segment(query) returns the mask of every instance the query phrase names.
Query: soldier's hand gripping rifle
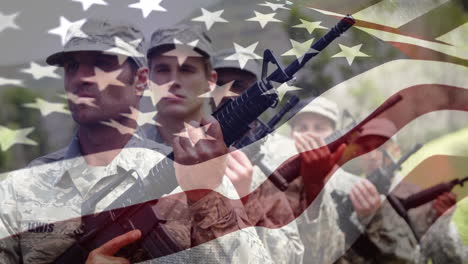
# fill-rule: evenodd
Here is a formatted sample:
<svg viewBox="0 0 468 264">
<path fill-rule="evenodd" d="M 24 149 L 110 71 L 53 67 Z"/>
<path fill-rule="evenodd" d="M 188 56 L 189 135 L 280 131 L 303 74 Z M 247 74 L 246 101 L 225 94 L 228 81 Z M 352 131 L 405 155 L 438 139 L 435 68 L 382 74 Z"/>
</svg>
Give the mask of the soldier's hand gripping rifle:
<svg viewBox="0 0 468 264">
<path fill-rule="evenodd" d="M 346 229 L 346 245 L 350 246 L 353 242 L 354 243 L 353 247 L 359 255 L 365 256 L 369 250 L 368 246 L 372 244 L 366 237 L 361 236 L 358 241 L 354 239 L 362 232 L 358 228 L 349 221 L 354 211 L 353 205 L 347 193 L 339 193 L 338 191 L 334 190 L 331 195 L 338 205 L 340 203 L 340 217 L 338 223 L 344 231 Z M 392 163 L 385 167 L 381 167 L 374 170 L 367 178 L 371 183 L 375 185 L 379 194 L 386 195 L 389 191 L 392 179 L 396 171 L 400 170 L 403 163 L 412 155 L 422 147 L 421 143 L 416 145 L 416 146 L 404 155 L 397 161 L 392 158 L 388 152 L 386 154 Z"/>
<path fill-rule="evenodd" d="M 418 207 L 431 201 L 436 199 L 440 195 L 444 193 L 449 192 L 457 185 L 464 186 L 464 183 L 468 181 L 468 177 L 461 179 L 455 179 L 448 182 L 441 183 L 429 188 L 415 194 L 411 195 L 405 199 L 401 200 L 403 207 L 407 210 Z"/>
<path fill-rule="evenodd" d="M 392 194 L 388 196 L 388 200 L 396 211 L 408 224 L 411 228 L 416 238 L 419 239 L 419 238 L 414 229 L 411 220 L 409 219 L 408 212 L 410 209 L 418 207 L 434 200 L 443 193 L 450 192 L 457 184 L 463 187 L 465 182 L 468 182 L 468 177 L 466 177 L 462 179 L 455 179 L 448 182 L 444 182 L 431 187 L 411 195 L 406 198 L 400 198 Z"/>
<path fill-rule="evenodd" d="M 102 245 L 113 238 L 134 229 L 138 229 L 143 233 L 139 243 L 149 258 L 156 258 L 183 250 L 174 240 L 169 239 L 170 235 L 160 223 L 159 215 L 150 204 L 145 202 L 159 198 L 163 195 L 169 193 L 178 186 L 173 165 L 174 156 L 172 152 L 153 168 L 142 181 L 132 186 L 110 205 L 105 211 L 98 214 L 83 217 L 85 233 L 76 243 L 57 259 L 55 263 L 83 263 L 83 256 L 87 256 L 90 251 Z M 213 115 L 219 122 L 226 146 L 230 146 L 244 135 L 250 129 L 249 125 L 254 121 L 267 109 L 277 104 L 278 98 L 272 83 L 284 83 L 293 79 L 295 74 L 311 59 L 338 37 L 352 26 L 355 22 L 351 16 L 346 16 L 324 36 L 311 46 L 310 51 L 303 56 L 284 68 L 269 49 L 264 52 L 262 75 L 261 79 L 235 99 L 231 100 L 215 111 Z M 275 64 L 277 69 L 267 76 L 269 63 Z"/>
<path fill-rule="evenodd" d="M 271 164 L 265 159 L 265 155 L 261 151 L 261 147 L 265 140 L 266 140 L 266 136 L 270 134 L 275 130 L 276 126 L 287 113 L 299 103 L 300 99 L 296 96 L 291 96 L 279 112 L 277 113 L 266 123 L 259 121 L 258 125 L 238 141 L 233 144 L 234 147 L 238 149 L 242 148 L 246 146 L 251 146 L 242 151 L 249 157 L 251 163 L 257 165 L 267 176 L 272 174 Z M 267 178 L 277 186 L 287 186 L 287 182 L 281 177 L 271 176 Z M 250 144 L 255 143 L 255 146 Z"/>
<path fill-rule="evenodd" d="M 391 187 L 391 182 L 394 176 L 395 172 L 401 170 L 401 166 L 409 157 L 422 148 L 423 144 L 416 144 L 410 151 L 405 154 L 396 162 L 388 151 L 384 149 L 382 151 L 386 157 L 390 160 L 391 164 L 386 167 L 381 167 L 373 171 L 367 178 L 370 181 L 375 185 L 379 193 L 385 195 L 389 193 L 390 185 Z"/>
<path fill-rule="evenodd" d="M 341 144 L 348 144 L 362 130 L 363 126 L 402 100 L 402 95 L 398 95 L 388 100 L 372 113 L 357 125 L 354 121 L 344 129 L 335 131 L 324 140 L 331 152 L 336 151 Z M 279 168 L 266 174 L 277 179 L 271 180 L 280 190 L 285 191 L 290 183 L 300 176 L 300 157 L 299 155 L 287 161 Z"/>
<path fill-rule="evenodd" d="M 412 155 L 422 147 L 422 144 L 418 144 L 401 157 L 398 161 L 394 161 L 390 154 L 386 153 L 390 160 L 391 164 L 383 168 L 382 167 L 375 170 L 366 178 L 375 185 L 380 195 L 381 194 L 386 195 L 389 191 L 392 179 L 396 171 L 400 170 L 403 163 Z M 333 198 L 341 208 L 340 213 L 339 224 L 344 231 L 345 229 L 347 234 L 346 244 L 350 245 L 355 242 L 355 239 L 361 232 L 356 226 L 352 225 L 350 221 L 352 213 L 354 212 L 354 208 L 348 194 L 346 193 L 340 193 L 334 189 L 331 194 Z M 359 254 L 364 256 L 366 249 L 354 248 Z M 355 243 L 355 245 L 369 245 L 369 243 L 364 243 L 362 237 L 359 243 Z"/>
</svg>

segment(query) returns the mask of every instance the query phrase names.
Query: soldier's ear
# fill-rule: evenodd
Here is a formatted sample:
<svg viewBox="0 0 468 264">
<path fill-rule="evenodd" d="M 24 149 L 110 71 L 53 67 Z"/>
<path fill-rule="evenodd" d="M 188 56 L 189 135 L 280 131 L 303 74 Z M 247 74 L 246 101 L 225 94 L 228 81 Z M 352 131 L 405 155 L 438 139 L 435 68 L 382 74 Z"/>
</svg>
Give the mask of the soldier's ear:
<svg viewBox="0 0 468 264">
<path fill-rule="evenodd" d="M 138 69 L 135 75 L 135 91 L 137 95 L 142 96 L 144 92 L 144 91 L 147 87 L 148 77 L 148 69 L 147 67 L 143 67 Z"/>
<path fill-rule="evenodd" d="M 217 82 L 218 76 L 217 72 L 213 70 L 208 76 L 208 80 L 210 91 L 212 91 L 216 88 L 216 84 Z"/>
</svg>

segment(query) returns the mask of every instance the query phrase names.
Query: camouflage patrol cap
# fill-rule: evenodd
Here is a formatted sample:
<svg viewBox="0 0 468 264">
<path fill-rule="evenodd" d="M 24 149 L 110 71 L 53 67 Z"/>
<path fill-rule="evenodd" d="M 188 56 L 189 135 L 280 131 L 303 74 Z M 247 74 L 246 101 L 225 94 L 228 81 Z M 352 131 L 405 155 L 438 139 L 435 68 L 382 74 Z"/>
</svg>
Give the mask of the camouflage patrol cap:
<svg viewBox="0 0 468 264">
<path fill-rule="evenodd" d="M 119 21 L 114 21 L 94 19 L 89 19 L 83 23 L 77 22 L 71 25 L 66 34 L 66 41 L 63 50 L 49 56 L 45 61 L 50 65 L 61 65 L 62 67 L 66 53 L 80 51 L 102 51 L 106 53 L 131 57 L 141 67 L 146 65 L 144 53 L 144 36 L 140 30 L 127 22 Z"/>
<path fill-rule="evenodd" d="M 242 55 L 250 58 L 244 67 L 242 68 L 237 60 L 226 60 L 226 58 L 237 52 L 233 49 L 226 49 L 216 52 L 213 56 L 213 67 L 216 71 L 217 69 L 230 68 L 237 69 L 249 72 L 255 75 L 259 80 L 260 76 L 259 77 L 260 66 L 258 62 L 257 62 L 255 54 L 245 52 L 244 51 Z"/>
<path fill-rule="evenodd" d="M 393 122 L 386 118 L 375 118 L 363 126 L 362 131 L 359 136 L 362 137 L 370 135 L 374 135 L 381 136 L 387 138 L 392 138 L 396 140 L 396 138 L 397 128 Z"/>
<path fill-rule="evenodd" d="M 332 101 L 327 99 L 323 97 L 318 97 L 309 103 L 298 112 L 295 117 L 290 120 L 290 125 L 293 125 L 294 119 L 300 115 L 306 113 L 313 113 L 318 114 L 327 118 L 331 121 L 332 121 L 333 125 L 336 127 L 338 120 L 338 116 L 339 112 L 337 104 Z"/>
<path fill-rule="evenodd" d="M 212 53 L 213 55 L 213 50 L 210 37 L 207 34 L 201 27 L 193 25 L 188 25 L 184 24 L 173 27 L 165 28 L 158 29 L 152 34 L 150 44 L 147 53 L 147 59 L 156 51 L 160 48 L 164 46 L 172 45 L 193 46 L 193 50 L 205 57 L 211 59 Z"/>
</svg>

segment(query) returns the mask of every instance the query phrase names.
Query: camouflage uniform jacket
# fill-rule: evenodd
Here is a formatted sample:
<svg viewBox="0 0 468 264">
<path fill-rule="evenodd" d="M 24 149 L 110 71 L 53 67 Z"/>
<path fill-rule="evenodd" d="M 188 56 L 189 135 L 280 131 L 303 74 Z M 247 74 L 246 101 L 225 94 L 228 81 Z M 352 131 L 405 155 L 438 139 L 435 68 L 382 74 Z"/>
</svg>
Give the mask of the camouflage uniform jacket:
<svg viewBox="0 0 468 264">
<path fill-rule="evenodd" d="M 304 263 L 317 263 L 321 264 L 332 263 L 342 255 L 344 251 L 344 236 L 337 222 L 338 216 L 336 209 L 330 193 L 330 188 L 326 185 L 319 195 L 307 209 L 298 217 L 297 222 L 299 227 L 301 238 L 305 246 Z"/>
<path fill-rule="evenodd" d="M 440 217 L 437 220 L 430 228 L 421 239 L 420 243 L 422 254 L 418 264 L 425 264 L 429 263 L 436 264 L 450 263 L 457 264 L 464 264 L 468 263 L 468 246 L 465 241 L 461 238 L 461 235 L 467 236 L 461 233 L 462 232 L 453 219 L 459 204 L 463 203 L 463 200 L 457 204 L 457 206 L 453 207 Z M 465 216 L 462 216 L 463 222 L 466 223 Z"/>
<path fill-rule="evenodd" d="M 102 210 L 140 177 L 144 177 L 152 167 L 165 156 L 155 150 L 158 146 L 147 140 L 141 140 L 141 136 L 130 139 L 126 146 L 107 167 L 89 167 L 79 153 L 79 146 L 77 137 L 72 141 L 69 147 L 36 160 L 27 168 L 12 172 L 6 180 L 0 183 L 0 197 L 3 203 L 0 209 L 0 250 L 1 263 L 50 263 L 76 241 L 76 235 L 80 233 L 81 217 L 81 207 L 84 201 L 108 184 L 116 176 L 117 166 L 126 170 L 135 169 L 137 173 L 126 179 L 96 206 L 96 211 Z M 229 260 L 235 263 L 243 263 L 247 260 L 252 263 L 270 262 L 266 254 L 262 254 L 262 244 L 255 240 L 254 230 L 242 230 L 223 237 L 221 241 L 217 240 L 162 258 L 149 261 L 159 263 L 179 263 L 183 260 L 189 262 L 217 263 Z M 189 208 L 199 214 L 196 221 L 192 221 L 193 211 L 175 211 L 177 218 L 167 223 L 170 232 L 183 244 L 204 236 L 204 231 L 208 230 L 212 231 L 228 227 L 239 230 L 242 220 L 233 207 L 228 206 L 217 196 L 208 195 Z M 218 189 L 222 193 L 226 181 Z"/>
<path fill-rule="evenodd" d="M 326 186 L 315 200 L 308 207 L 305 198 L 306 194 L 303 187 L 302 179 L 300 177 L 293 181 L 285 193 L 292 210 L 293 215 L 298 218 L 295 220 L 304 249 L 303 263 L 331 263 L 339 257 L 344 252 L 344 240 L 342 232 L 337 223 L 338 215 L 330 195 L 330 189 Z M 273 143 L 266 146 L 265 151 L 270 154 L 270 160 L 275 163 L 277 167 L 289 158 L 297 154 L 294 141 L 291 139 L 283 137 L 277 134 L 271 136 L 270 142 Z"/>
<path fill-rule="evenodd" d="M 353 240 L 355 243 L 340 260 L 341 263 L 415 263 L 420 256 L 419 245 L 410 228 L 403 218 L 401 218 L 388 201 L 384 200 L 381 206 L 374 215 L 363 219 L 358 219 L 354 211 L 350 222 L 361 231 L 361 237 L 356 236 Z M 419 235 L 423 234 L 433 220 L 434 214 L 431 209 L 429 204 L 409 211 L 409 216 Z M 420 190 L 416 186 L 403 182 L 396 186 L 392 193 L 398 197 L 405 197 Z M 361 249 L 359 254 L 357 248 Z"/>
<path fill-rule="evenodd" d="M 192 226 L 192 237 L 186 237 L 187 243 L 196 244 L 204 243 L 187 250 L 159 259 L 158 263 L 166 263 L 169 259 L 169 263 L 173 263 L 171 257 L 176 256 L 182 263 L 271 263 L 272 259 L 269 255 L 267 250 L 257 234 L 255 228 L 249 227 L 250 225 L 245 209 L 241 202 L 234 186 L 230 180 L 225 176 L 222 183 L 210 197 L 205 197 L 194 205 L 190 205 L 191 216 L 182 221 L 195 223 L 196 224 L 180 225 L 189 228 Z M 172 197 L 155 206 L 160 208 L 168 223 L 175 221 L 181 221 L 180 219 L 172 219 L 173 211 L 183 211 L 187 206 L 188 202 L 181 188 L 177 187 L 172 193 Z M 152 128 L 145 131 L 145 136 L 155 141 L 165 155 L 172 151 L 172 148 L 164 144 L 159 131 Z M 216 199 L 216 204 L 210 201 Z M 170 202 L 175 199 L 178 202 Z M 190 234 L 188 231 L 183 234 Z"/>
<path fill-rule="evenodd" d="M 245 207 L 247 214 L 252 225 L 256 226 L 256 230 L 259 236 L 275 263 L 302 263 L 304 249 L 294 215 L 285 193 L 281 191 L 268 180 L 264 172 L 258 166 L 254 165 L 252 178 L 251 191 L 253 191 L 246 202 Z M 272 162 L 271 153 L 266 152 L 263 147 L 260 151 L 264 154 L 263 162 Z M 250 153 L 246 149 L 258 147 L 251 145 L 261 144 L 261 142 L 256 142 L 242 150 Z"/>
<path fill-rule="evenodd" d="M 257 238 L 250 238 L 254 241 L 260 240 L 271 259 L 276 263 L 301 263 L 304 249 L 299 236 L 296 223 L 291 221 L 292 214 L 284 194 L 274 187 L 270 186 L 267 188 L 261 188 L 251 195 L 244 206 L 250 226 L 255 226 L 254 231 L 258 234 Z M 255 156 L 258 152 L 264 153 L 266 158 L 272 154 L 265 150 L 265 144 L 261 141 L 258 141 L 242 149 L 249 157 Z M 251 191 L 253 191 L 263 183 L 269 184 L 264 173 L 254 164 L 254 171 L 252 177 Z M 160 143 L 164 142 L 157 130 L 151 129 L 146 132 L 149 137 Z M 238 199 L 238 195 L 231 193 L 236 190 L 232 186 L 229 193 L 222 194 L 233 199 Z M 251 230 L 253 228 L 247 228 L 243 231 Z M 267 228 L 260 226 L 269 226 Z M 290 224 L 283 226 L 285 223 Z M 259 252 L 263 251 L 255 250 Z"/>
</svg>

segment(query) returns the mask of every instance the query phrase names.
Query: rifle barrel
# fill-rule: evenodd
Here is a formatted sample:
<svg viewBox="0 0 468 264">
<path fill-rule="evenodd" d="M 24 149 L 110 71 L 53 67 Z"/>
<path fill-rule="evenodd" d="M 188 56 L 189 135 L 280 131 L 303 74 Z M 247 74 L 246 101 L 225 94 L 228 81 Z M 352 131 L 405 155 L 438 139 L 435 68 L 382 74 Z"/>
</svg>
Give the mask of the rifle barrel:
<svg viewBox="0 0 468 264">
<path fill-rule="evenodd" d="M 456 179 L 449 182 L 441 183 L 434 186 L 421 191 L 410 196 L 403 200 L 402 203 L 407 210 L 418 207 L 431 201 L 435 199 L 440 195 L 446 192 L 450 192 L 454 186 L 459 184 L 459 179 Z"/>
<path fill-rule="evenodd" d="M 325 48 L 334 40 L 346 31 L 355 24 L 355 19 L 350 15 L 348 15 L 341 20 L 324 36 L 316 42 L 311 46 L 311 50 L 302 57 L 296 60 L 288 66 L 285 70 L 286 74 L 290 77 L 284 78 L 284 77 L 279 69 L 272 73 L 268 79 L 273 81 L 282 83 L 290 80 L 308 61 L 314 57 L 321 51 Z"/>
</svg>

